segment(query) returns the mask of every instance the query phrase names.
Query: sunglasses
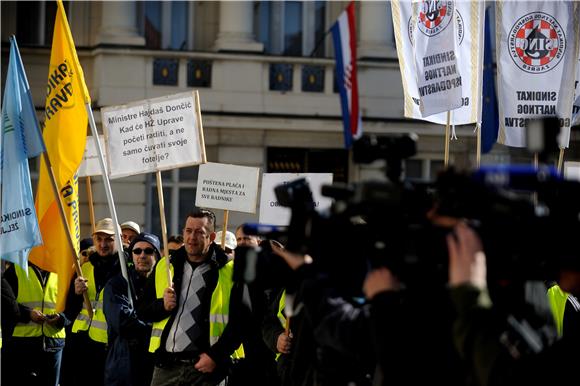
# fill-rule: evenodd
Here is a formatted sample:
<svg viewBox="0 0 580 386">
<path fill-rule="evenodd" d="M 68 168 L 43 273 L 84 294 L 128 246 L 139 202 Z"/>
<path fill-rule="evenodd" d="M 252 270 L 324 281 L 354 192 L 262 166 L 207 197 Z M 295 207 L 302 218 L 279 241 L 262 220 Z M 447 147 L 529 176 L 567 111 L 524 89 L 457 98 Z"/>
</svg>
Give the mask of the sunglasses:
<svg viewBox="0 0 580 386">
<path fill-rule="evenodd" d="M 146 255 L 153 255 L 154 253 L 154 249 L 149 247 L 144 249 L 138 248 L 133 249 L 133 254 L 137 255 L 141 255 L 143 251 Z"/>
</svg>

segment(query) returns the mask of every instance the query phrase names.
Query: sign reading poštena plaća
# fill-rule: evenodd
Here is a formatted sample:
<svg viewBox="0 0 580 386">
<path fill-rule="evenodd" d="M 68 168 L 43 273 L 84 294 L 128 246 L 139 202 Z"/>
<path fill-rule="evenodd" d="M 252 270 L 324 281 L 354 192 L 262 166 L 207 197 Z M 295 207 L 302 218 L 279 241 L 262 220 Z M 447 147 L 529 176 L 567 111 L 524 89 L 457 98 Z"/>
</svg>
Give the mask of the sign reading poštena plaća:
<svg viewBox="0 0 580 386">
<path fill-rule="evenodd" d="M 248 213 L 255 213 L 256 209 L 259 177 L 260 169 L 255 167 L 250 167 L 226 164 L 212 163 L 206 163 L 199 166 L 195 205 L 201 207 L 229 210 Z"/>
<path fill-rule="evenodd" d="M 135 102 L 126 105 L 107 107 L 101 110 L 102 118 L 108 153 L 108 166 L 111 178 L 115 178 L 200 164 L 206 162 L 205 150 L 199 105 L 199 93 L 195 91 Z"/>
<path fill-rule="evenodd" d="M 453 109 L 451 124 L 466 124 L 480 121 L 483 50 L 483 24 L 484 7 L 483 2 L 425 1 L 418 4 L 403 0 L 391 1 L 394 28 L 404 93 L 404 115 L 410 118 L 421 119 L 440 124 L 447 123 L 446 111 Z M 435 109 L 443 112 L 434 114 Z"/>
<path fill-rule="evenodd" d="M 530 119 L 548 116 L 559 116 L 561 132 L 559 142 L 561 148 L 568 147 L 569 142 L 576 71 L 578 56 L 580 25 L 580 3 L 543 1 L 533 2 L 511 2 L 497 1 L 496 6 L 496 40 L 498 67 L 499 142 L 513 147 L 525 147 L 525 128 Z"/>
</svg>

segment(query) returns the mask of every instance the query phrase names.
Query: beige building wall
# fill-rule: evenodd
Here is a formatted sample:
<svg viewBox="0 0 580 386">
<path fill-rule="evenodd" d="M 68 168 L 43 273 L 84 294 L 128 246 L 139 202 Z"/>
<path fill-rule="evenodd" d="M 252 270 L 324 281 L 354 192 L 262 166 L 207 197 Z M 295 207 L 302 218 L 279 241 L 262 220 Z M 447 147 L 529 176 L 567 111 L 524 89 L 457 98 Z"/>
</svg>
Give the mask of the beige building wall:
<svg viewBox="0 0 580 386">
<path fill-rule="evenodd" d="M 259 45 L 256 41 L 230 42 L 239 45 L 241 52 L 219 52 L 220 16 L 229 2 L 195 2 L 189 10 L 194 21 L 191 33 L 195 50 L 183 51 L 153 50 L 145 48 L 144 39 L 138 27 L 140 10 L 144 3 L 132 2 L 89 2 L 71 1 L 68 8 L 70 24 L 93 103 L 94 116 L 100 128 L 100 108 L 192 90 L 187 85 L 187 62 L 193 58 L 212 62 L 211 88 L 199 88 L 208 161 L 260 167 L 265 172 L 267 147 L 283 147 L 337 149 L 343 148 L 342 122 L 338 94 L 333 92 L 334 61 L 330 34 L 326 40 L 327 58 L 273 56 L 254 51 Z M 390 24 L 390 8 L 386 2 L 358 2 L 357 6 L 359 41 L 359 72 L 360 102 L 366 133 L 385 134 L 417 133 L 419 137 L 417 159 L 443 160 L 444 139 L 442 126 L 404 119 L 401 80 Z M 133 220 L 150 229 L 151 186 L 154 176 L 139 175 L 112 181 L 112 185 L 119 221 Z M 20 46 L 36 107 L 40 112 L 43 106 L 50 51 L 50 46 L 40 47 Z M 475 144 L 473 127 L 457 128 L 459 140 L 451 142 L 451 163 L 463 168 L 473 167 L 475 160 Z M 269 91 L 269 66 L 277 63 L 291 64 L 293 68 L 293 89 L 287 92 Z M 163 58 L 178 60 L 178 86 L 153 85 L 154 60 Z M 2 78 L 4 82 L 8 36 L 16 31 L 16 3 L 2 1 Z M 325 84 L 323 93 L 301 92 L 301 70 L 304 65 L 324 66 Z M 349 166 L 350 182 L 373 178 L 384 178 L 380 161 L 370 165 L 356 165 L 351 162 Z M 100 178 L 92 179 L 95 214 L 97 218 L 108 216 L 107 201 Z M 89 235 L 90 231 L 85 181 L 80 181 L 82 234 Z M 325 18 L 327 27 L 334 21 L 347 2 L 328 2 Z M 257 215 L 231 213 L 229 222 L 231 230 L 244 221 L 257 221 Z M 181 224 L 173 222 L 169 233 L 179 232 Z M 236 28 L 245 28 L 253 22 L 241 20 Z"/>
</svg>

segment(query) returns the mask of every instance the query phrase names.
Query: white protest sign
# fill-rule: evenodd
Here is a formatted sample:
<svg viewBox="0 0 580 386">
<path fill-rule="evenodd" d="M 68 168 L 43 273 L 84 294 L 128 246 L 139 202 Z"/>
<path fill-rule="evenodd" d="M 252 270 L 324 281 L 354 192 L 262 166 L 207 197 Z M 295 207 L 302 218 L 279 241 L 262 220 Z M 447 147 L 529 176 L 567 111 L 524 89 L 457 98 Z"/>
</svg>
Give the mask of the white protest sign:
<svg viewBox="0 0 580 386">
<path fill-rule="evenodd" d="M 110 178 L 114 178 L 171 169 L 200 164 L 206 162 L 206 158 L 198 92 L 195 91 L 135 102 L 126 105 L 106 107 L 101 110 L 104 131 L 107 141 Z"/>
<path fill-rule="evenodd" d="M 80 165 L 78 171 L 78 177 L 86 177 L 93 176 L 102 175 L 102 171 L 100 166 L 98 154 L 93 136 L 87 136 L 86 143 L 85 151 Z M 105 140 L 103 135 L 99 135 L 99 139 L 105 158 L 106 158 L 106 149 L 104 146 Z M 106 159 L 105 160 L 106 165 Z"/>
<path fill-rule="evenodd" d="M 332 184 L 333 180 L 333 173 L 264 173 L 262 177 L 262 185 L 260 201 L 259 223 L 264 224 L 285 226 L 290 224 L 291 212 L 289 208 L 280 206 L 276 198 L 274 188 L 282 184 L 286 184 L 301 178 L 306 178 L 311 189 L 316 209 L 320 211 L 330 208 L 333 199 L 321 195 L 321 185 Z"/>
<path fill-rule="evenodd" d="M 580 183 L 580 162 L 565 162 L 564 165 L 564 173 L 565 179 L 570 180 L 579 181 Z"/>
<path fill-rule="evenodd" d="M 255 213 L 256 209 L 257 199 L 258 184 L 260 168 L 214 163 L 207 163 L 199 166 L 195 205 L 201 207 L 229 210 L 248 213 Z"/>
</svg>

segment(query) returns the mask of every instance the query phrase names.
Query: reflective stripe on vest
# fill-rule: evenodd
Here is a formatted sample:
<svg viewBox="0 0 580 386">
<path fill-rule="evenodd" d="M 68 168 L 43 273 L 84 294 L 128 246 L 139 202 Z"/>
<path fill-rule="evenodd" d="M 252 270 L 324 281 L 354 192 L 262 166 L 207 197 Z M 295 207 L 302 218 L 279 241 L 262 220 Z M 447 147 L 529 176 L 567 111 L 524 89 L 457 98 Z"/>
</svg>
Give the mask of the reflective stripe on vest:
<svg viewBox="0 0 580 386">
<path fill-rule="evenodd" d="M 18 265 L 14 265 L 18 281 L 18 291 L 17 302 L 32 309 L 37 310 L 46 315 L 56 314 L 56 306 L 58 286 L 58 276 L 54 273 L 49 273 L 44 289 L 32 267 L 28 266 L 28 277 L 25 271 Z M 40 324 L 31 321 L 27 323 L 17 323 L 14 329 L 13 336 L 18 337 L 36 337 L 43 336 L 54 338 L 65 338 L 65 332 L 64 328 L 58 329 L 47 323 Z"/>
<path fill-rule="evenodd" d="M 72 330 L 73 334 L 79 331 L 87 331 L 90 338 L 96 342 L 107 343 L 108 339 L 107 332 L 107 326 L 103 308 L 102 296 L 104 289 L 101 289 L 100 293 L 97 294 L 94 275 L 94 266 L 87 261 L 82 267 L 84 277 L 88 278 L 88 290 L 87 292 L 93 308 L 93 318 L 91 319 L 88 312 L 84 306 L 79 314 L 73 324 Z"/>
<path fill-rule="evenodd" d="M 562 337 L 563 329 L 563 322 L 566 304 L 568 296 L 566 292 L 562 291 L 558 285 L 554 285 L 548 289 L 547 293 L 552 313 L 557 329 L 558 335 Z"/>
<path fill-rule="evenodd" d="M 224 330 L 229 320 L 229 306 L 231 290 L 233 286 L 232 275 L 233 277 L 233 259 L 220 269 L 219 268 L 218 281 L 212 294 L 210 307 L 209 324 L 209 339 L 210 345 L 214 345 L 218 341 Z M 167 260 L 164 256 L 157 264 L 155 271 L 155 277 L 156 295 L 158 299 L 162 299 L 164 290 L 169 286 L 167 282 Z M 167 324 L 169 318 L 154 323 L 150 340 L 149 351 L 154 352 L 160 347 L 161 341 L 161 337 L 163 330 Z M 243 346 L 241 346 L 232 354 L 232 358 L 244 358 Z M 170 265 L 171 273 L 173 277 L 173 266 Z"/>
</svg>

